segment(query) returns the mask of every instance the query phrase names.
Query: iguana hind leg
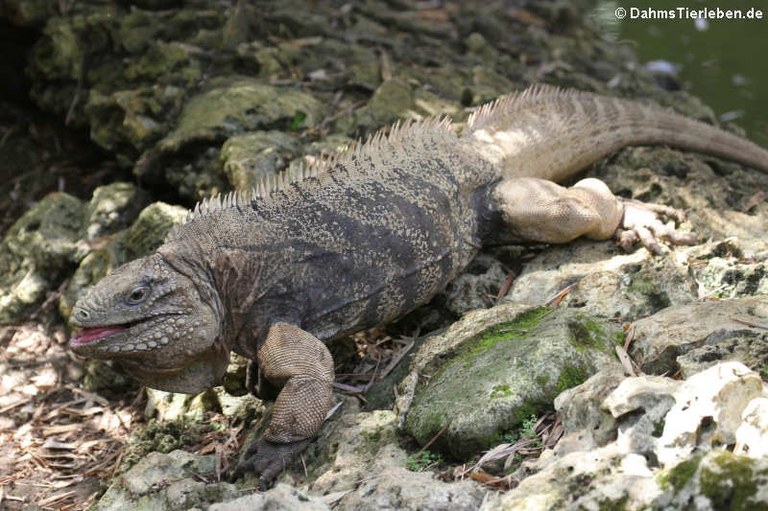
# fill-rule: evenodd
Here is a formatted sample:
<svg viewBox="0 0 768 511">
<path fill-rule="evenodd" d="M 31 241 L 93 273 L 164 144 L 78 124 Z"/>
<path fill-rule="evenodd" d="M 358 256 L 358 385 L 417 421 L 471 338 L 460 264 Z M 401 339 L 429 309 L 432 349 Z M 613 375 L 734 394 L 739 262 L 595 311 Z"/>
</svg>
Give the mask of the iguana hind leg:
<svg viewBox="0 0 768 511">
<path fill-rule="evenodd" d="M 581 237 L 597 240 L 604 240 L 615 236 L 623 248 L 628 249 L 638 241 L 654 254 L 663 253 L 664 249 L 658 240 L 664 240 L 674 244 L 694 244 L 697 238 L 693 233 L 680 233 L 660 219 L 662 215 L 681 222 L 683 214 L 675 209 L 615 196 L 602 181 L 592 178 L 583 179 L 568 189 L 548 180 L 533 178 L 514 178 L 503 180 L 494 186 L 490 193 L 492 210 L 498 214 L 507 233 L 497 234 L 498 238 L 516 241 L 551 243 L 565 243 Z"/>
<path fill-rule="evenodd" d="M 236 469 L 238 473 L 254 471 L 259 473 L 262 486 L 268 485 L 308 443 L 320 428 L 332 403 L 332 385 L 334 378 L 333 360 L 327 348 L 321 341 L 302 329 L 286 323 L 276 323 L 270 327 L 265 341 L 258 351 L 259 376 L 282 388 L 276 399 L 272 409 L 271 419 L 261 438 L 250 446 Z"/>
</svg>

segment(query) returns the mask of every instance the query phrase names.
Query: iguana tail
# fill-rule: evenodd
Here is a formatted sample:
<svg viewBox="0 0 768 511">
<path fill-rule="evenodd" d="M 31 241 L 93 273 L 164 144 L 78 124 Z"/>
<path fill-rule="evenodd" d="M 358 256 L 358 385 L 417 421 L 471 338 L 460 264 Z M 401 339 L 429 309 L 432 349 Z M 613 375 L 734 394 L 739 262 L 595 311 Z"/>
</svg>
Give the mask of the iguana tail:
<svg viewBox="0 0 768 511">
<path fill-rule="evenodd" d="M 464 135 L 471 137 L 480 151 L 500 168 L 504 177 L 534 177 L 558 181 L 568 178 L 592 163 L 624 147 L 640 145 L 661 145 L 721 157 L 768 173 L 768 151 L 750 141 L 709 125 L 660 108 L 631 101 L 572 90 L 564 90 L 544 85 L 535 85 L 520 93 L 509 95 L 482 107 L 470 117 Z"/>
</svg>

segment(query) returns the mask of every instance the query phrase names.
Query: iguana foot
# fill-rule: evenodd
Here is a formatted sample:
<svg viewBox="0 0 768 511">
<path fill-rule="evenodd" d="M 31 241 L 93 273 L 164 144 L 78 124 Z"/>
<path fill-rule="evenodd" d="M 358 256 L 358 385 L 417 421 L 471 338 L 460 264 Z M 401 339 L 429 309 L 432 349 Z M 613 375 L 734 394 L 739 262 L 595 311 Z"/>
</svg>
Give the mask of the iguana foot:
<svg viewBox="0 0 768 511">
<path fill-rule="evenodd" d="M 235 471 L 236 476 L 251 471 L 259 473 L 260 486 L 266 489 L 275 478 L 310 442 L 322 425 L 333 400 L 334 363 L 327 346 L 311 334 L 292 324 L 279 322 L 271 325 L 264 342 L 257 352 L 259 388 L 262 389 L 264 385 L 282 387 L 274 402 L 268 424 L 259 440 L 250 445 Z"/>
<path fill-rule="evenodd" d="M 268 489 L 274 480 L 296 457 L 302 451 L 306 448 L 310 441 L 309 439 L 288 443 L 281 443 L 271 442 L 263 439 L 259 439 L 251 444 L 235 469 L 234 473 L 235 477 L 241 477 L 247 473 L 255 472 L 259 474 L 259 486 L 261 491 Z"/>
<path fill-rule="evenodd" d="M 630 252 L 638 242 L 654 255 L 664 255 L 668 250 L 659 240 L 675 245 L 695 245 L 698 241 L 698 236 L 694 233 L 683 233 L 676 230 L 676 226 L 685 220 L 685 214 L 681 211 L 667 206 L 643 202 L 633 199 L 627 199 L 621 198 L 624 208 L 624 214 L 620 225 L 615 235 L 618 244 L 626 251 Z M 671 220 L 675 225 L 661 221 L 664 218 Z"/>
</svg>

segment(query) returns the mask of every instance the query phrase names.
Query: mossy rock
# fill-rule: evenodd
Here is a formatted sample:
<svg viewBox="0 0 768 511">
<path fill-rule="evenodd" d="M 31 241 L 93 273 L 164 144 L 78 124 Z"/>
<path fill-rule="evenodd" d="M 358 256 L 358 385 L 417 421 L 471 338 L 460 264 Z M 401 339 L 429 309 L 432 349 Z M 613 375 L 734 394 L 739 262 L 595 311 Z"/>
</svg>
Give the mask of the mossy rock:
<svg viewBox="0 0 768 511">
<path fill-rule="evenodd" d="M 175 129 L 158 144 L 162 152 L 175 152 L 187 145 L 209 141 L 221 141 L 232 135 L 262 128 L 289 128 L 298 116 L 302 116 L 302 126 L 313 126 L 320 120 L 324 106 L 316 99 L 310 95 L 294 89 L 287 89 L 264 84 L 252 79 L 241 78 L 232 80 L 216 80 L 213 87 L 192 98 L 185 104 Z"/>
<path fill-rule="evenodd" d="M 764 490 L 768 482 L 768 461 L 764 458 L 751 458 L 734 454 L 729 451 L 717 450 L 704 455 L 698 454 L 659 474 L 657 478 L 659 485 L 672 496 L 666 498 L 663 506 L 654 506 L 653 509 L 681 509 L 689 505 L 694 495 L 699 505 L 709 509 L 753 510 L 768 510 L 768 498 Z"/>
<path fill-rule="evenodd" d="M 161 202 L 155 202 L 143 209 L 131 226 L 117 233 L 105 243 L 95 248 L 83 258 L 73 275 L 59 303 L 59 310 L 63 317 L 69 317 L 72 307 L 84 289 L 94 284 L 115 268 L 133 259 L 150 254 L 161 244 L 171 229 L 184 221 L 188 214 L 187 210 L 179 206 L 174 206 Z M 91 209 L 99 210 L 95 205 Z"/>
<path fill-rule="evenodd" d="M 613 354 L 617 328 L 596 318 L 571 309 L 552 310 L 540 308 L 512 316 L 460 341 L 451 352 L 436 356 L 421 373 L 424 384 L 417 389 L 406 419 L 405 428 L 421 445 L 438 436 L 433 446 L 459 459 L 465 459 L 501 441 L 502 436 L 531 416 L 552 408 L 552 402 L 559 393 L 579 384 L 608 364 L 616 364 Z"/>
<path fill-rule="evenodd" d="M 85 203 L 65 193 L 52 193 L 44 198 L 24 215 L 11 227 L 0 245 L 0 324 L 8 324 L 20 321 L 30 308 L 43 300 L 47 292 L 56 288 L 77 263 L 78 244 L 87 213 Z"/>
<path fill-rule="evenodd" d="M 280 131 L 258 131 L 230 137 L 222 146 L 221 157 L 224 172 L 230 185 L 237 190 L 248 190 L 255 189 L 267 175 L 273 175 L 287 166 L 289 161 L 295 158 L 299 150 L 299 142 L 293 137 Z"/>
</svg>

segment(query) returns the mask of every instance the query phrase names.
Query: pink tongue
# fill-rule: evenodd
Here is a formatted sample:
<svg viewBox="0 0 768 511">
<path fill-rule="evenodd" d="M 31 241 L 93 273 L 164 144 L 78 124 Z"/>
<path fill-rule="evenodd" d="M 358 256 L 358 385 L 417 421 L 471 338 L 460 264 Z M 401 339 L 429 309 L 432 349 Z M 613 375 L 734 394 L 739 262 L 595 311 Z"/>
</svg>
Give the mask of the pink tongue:
<svg viewBox="0 0 768 511">
<path fill-rule="evenodd" d="M 107 326 L 109 327 L 86 328 L 73 337 L 70 342 L 71 345 L 76 346 L 87 344 L 109 336 L 118 332 L 125 330 L 125 327 L 121 326 Z"/>
</svg>

